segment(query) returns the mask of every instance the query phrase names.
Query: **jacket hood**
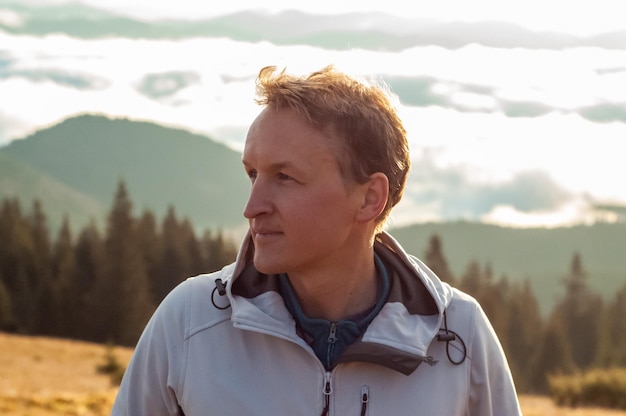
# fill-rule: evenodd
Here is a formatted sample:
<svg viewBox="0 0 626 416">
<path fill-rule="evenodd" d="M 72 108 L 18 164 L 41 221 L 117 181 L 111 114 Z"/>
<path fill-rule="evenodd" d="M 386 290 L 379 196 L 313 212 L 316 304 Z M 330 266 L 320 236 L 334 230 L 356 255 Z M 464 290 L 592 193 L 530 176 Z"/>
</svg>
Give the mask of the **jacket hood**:
<svg viewBox="0 0 626 416">
<path fill-rule="evenodd" d="M 388 253 L 387 260 L 394 263 L 399 267 L 394 270 L 398 273 L 403 273 L 403 277 L 409 281 L 418 281 L 423 284 L 427 292 L 431 297 L 437 308 L 439 313 L 443 313 L 452 299 L 453 294 L 452 289 L 447 283 L 441 281 L 438 276 L 416 257 L 406 253 L 402 247 L 390 234 L 383 232 L 377 236 L 375 244 L 375 250 L 380 253 L 386 250 Z"/>
</svg>

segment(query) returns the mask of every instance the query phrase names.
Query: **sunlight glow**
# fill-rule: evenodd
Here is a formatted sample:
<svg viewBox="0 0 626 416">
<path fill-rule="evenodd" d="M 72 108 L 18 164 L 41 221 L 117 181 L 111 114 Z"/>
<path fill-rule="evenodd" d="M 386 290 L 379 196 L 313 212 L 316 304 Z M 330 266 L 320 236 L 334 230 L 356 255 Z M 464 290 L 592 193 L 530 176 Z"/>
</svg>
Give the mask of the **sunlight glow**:
<svg viewBox="0 0 626 416">
<path fill-rule="evenodd" d="M 298 45 L 279 46 L 266 42 L 239 42 L 224 38 L 194 38 L 179 40 L 162 40 L 117 38 L 81 39 L 59 34 L 45 36 L 15 35 L 0 30 L 0 45 L 8 45 L 0 59 L 0 146 L 73 115 L 88 112 L 155 122 L 208 135 L 241 150 L 249 124 L 261 109 L 254 103 L 254 80 L 262 66 L 275 65 L 293 73 L 308 73 L 330 64 L 348 73 L 402 86 L 399 111 L 407 129 L 416 172 L 436 180 L 431 190 L 411 178 L 409 196 L 394 212 L 397 222 L 445 219 L 446 202 L 425 200 L 423 195 L 453 192 L 491 192 L 516 184 L 515 180 L 528 172 L 543 174 L 562 195 L 574 195 L 557 207 L 532 211 L 504 203 L 481 212 L 483 220 L 524 225 L 567 223 L 577 218 L 587 221 L 590 200 L 611 200 L 626 203 L 626 163 L 626 116 L 624 88 L 626 81 L 626 50 L 596 47 L 546 48 L 521 48 L 489 47 L 475 43 L 457 49 L 440 46 L 415 46 L 399 52 L 359 49 L 347 45 L 340 50 Z M 621 13 L 611 13 L 617 2 L 605 0 L 582 4 L 558 0 L 548 3 L 537 0 L 514 4 L 497 0 L 422 2 L 407 8 L 406 1 L 393 0 L 389 2 L 359 1 L 302 3 L 274 2 L 268 12 L 290 9 L 329 14 L 333 13 L 379 11 L 451 22 L 512 22 L 537 30 L 562 30 L 577 37 L 626 27 Z M 148 19 L 169 17 L 195 19 L 262 7 L 248 0 L 214 3 L 180 0 L 174 4 L 145 0 L 81 0 L 87 4 Z M 19 27 L 24 17 L 0 7 L 0 24 Z M 31 3 L 46 3 L 40 0 L 27 0 Z"/>
</svg>

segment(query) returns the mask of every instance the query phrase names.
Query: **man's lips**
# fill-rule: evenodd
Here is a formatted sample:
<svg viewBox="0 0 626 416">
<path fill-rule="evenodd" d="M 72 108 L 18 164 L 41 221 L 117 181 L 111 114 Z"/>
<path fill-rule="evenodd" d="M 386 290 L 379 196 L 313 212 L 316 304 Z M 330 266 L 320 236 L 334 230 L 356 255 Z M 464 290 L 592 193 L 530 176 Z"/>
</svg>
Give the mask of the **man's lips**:
<svg viewBox="0 0 626 416">
<path fill-rule="evenodd" d="M 282 235 L 282 232 L 277 231 L 273 230 L 262 229 L 256 230 L 252 229 L 252 233 L 255 242 L 261 242 L 276 238 Z"/>
</svg>

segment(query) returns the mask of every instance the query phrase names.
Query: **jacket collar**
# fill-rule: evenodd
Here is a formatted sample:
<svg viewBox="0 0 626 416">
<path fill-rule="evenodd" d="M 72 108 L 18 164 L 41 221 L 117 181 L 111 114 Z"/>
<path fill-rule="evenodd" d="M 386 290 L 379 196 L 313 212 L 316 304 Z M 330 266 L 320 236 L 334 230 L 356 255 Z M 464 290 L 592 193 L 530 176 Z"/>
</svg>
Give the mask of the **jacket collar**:
<svg viewBox="0 0 626 416">
<path fill-rule="evenodd" d="M 407 254 L 397 241 L 389 233 L 384 232 L 377 236 L 374 249 L 387 266 L 390 274 L 390 292 L 387 300 L 381 311 L 371 323 L 361 338 L 346 349 L 339 362 L 364 361 L 382 365 L 405 374 L 411 374 L 426 358 L 428 347 L 442 327 L 443 313 L 452 298 L 452 290 L 418 259 Z M 260 329 L 292 340 L 296 334 L 294 321 L 282 302 L 278 281 L 258 272 L 252 262 L 254 248 L 249 232 L 243 241 L 232 277 L 227 284 L 227 290 L 233 309 L 233 319 L 246 321 L 246 327 Z"/>
</svg>

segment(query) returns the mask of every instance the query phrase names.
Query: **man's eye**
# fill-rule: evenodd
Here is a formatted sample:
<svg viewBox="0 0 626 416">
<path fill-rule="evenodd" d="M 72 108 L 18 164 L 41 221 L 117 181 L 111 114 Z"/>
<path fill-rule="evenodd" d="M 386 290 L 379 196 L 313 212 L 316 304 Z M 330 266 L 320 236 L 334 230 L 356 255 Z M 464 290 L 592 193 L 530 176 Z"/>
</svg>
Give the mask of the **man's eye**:
<svg viewBox="0 0 626 416">
<path fill-rule="evenodd" d="M 278 179 L 283 180 L 293 180 L 293 178 L 288 175 L 287 175 L 283 173 L 279 173 L 278 175 Z"/>
<path fill-rule="evenodd" d="M 247 172 L 248 176 L 253 182 L 255 178 L 256 180 L 257 175 L 257 171 L 255 170 L 250 170 L 248 171 Z"/>
</svg>

